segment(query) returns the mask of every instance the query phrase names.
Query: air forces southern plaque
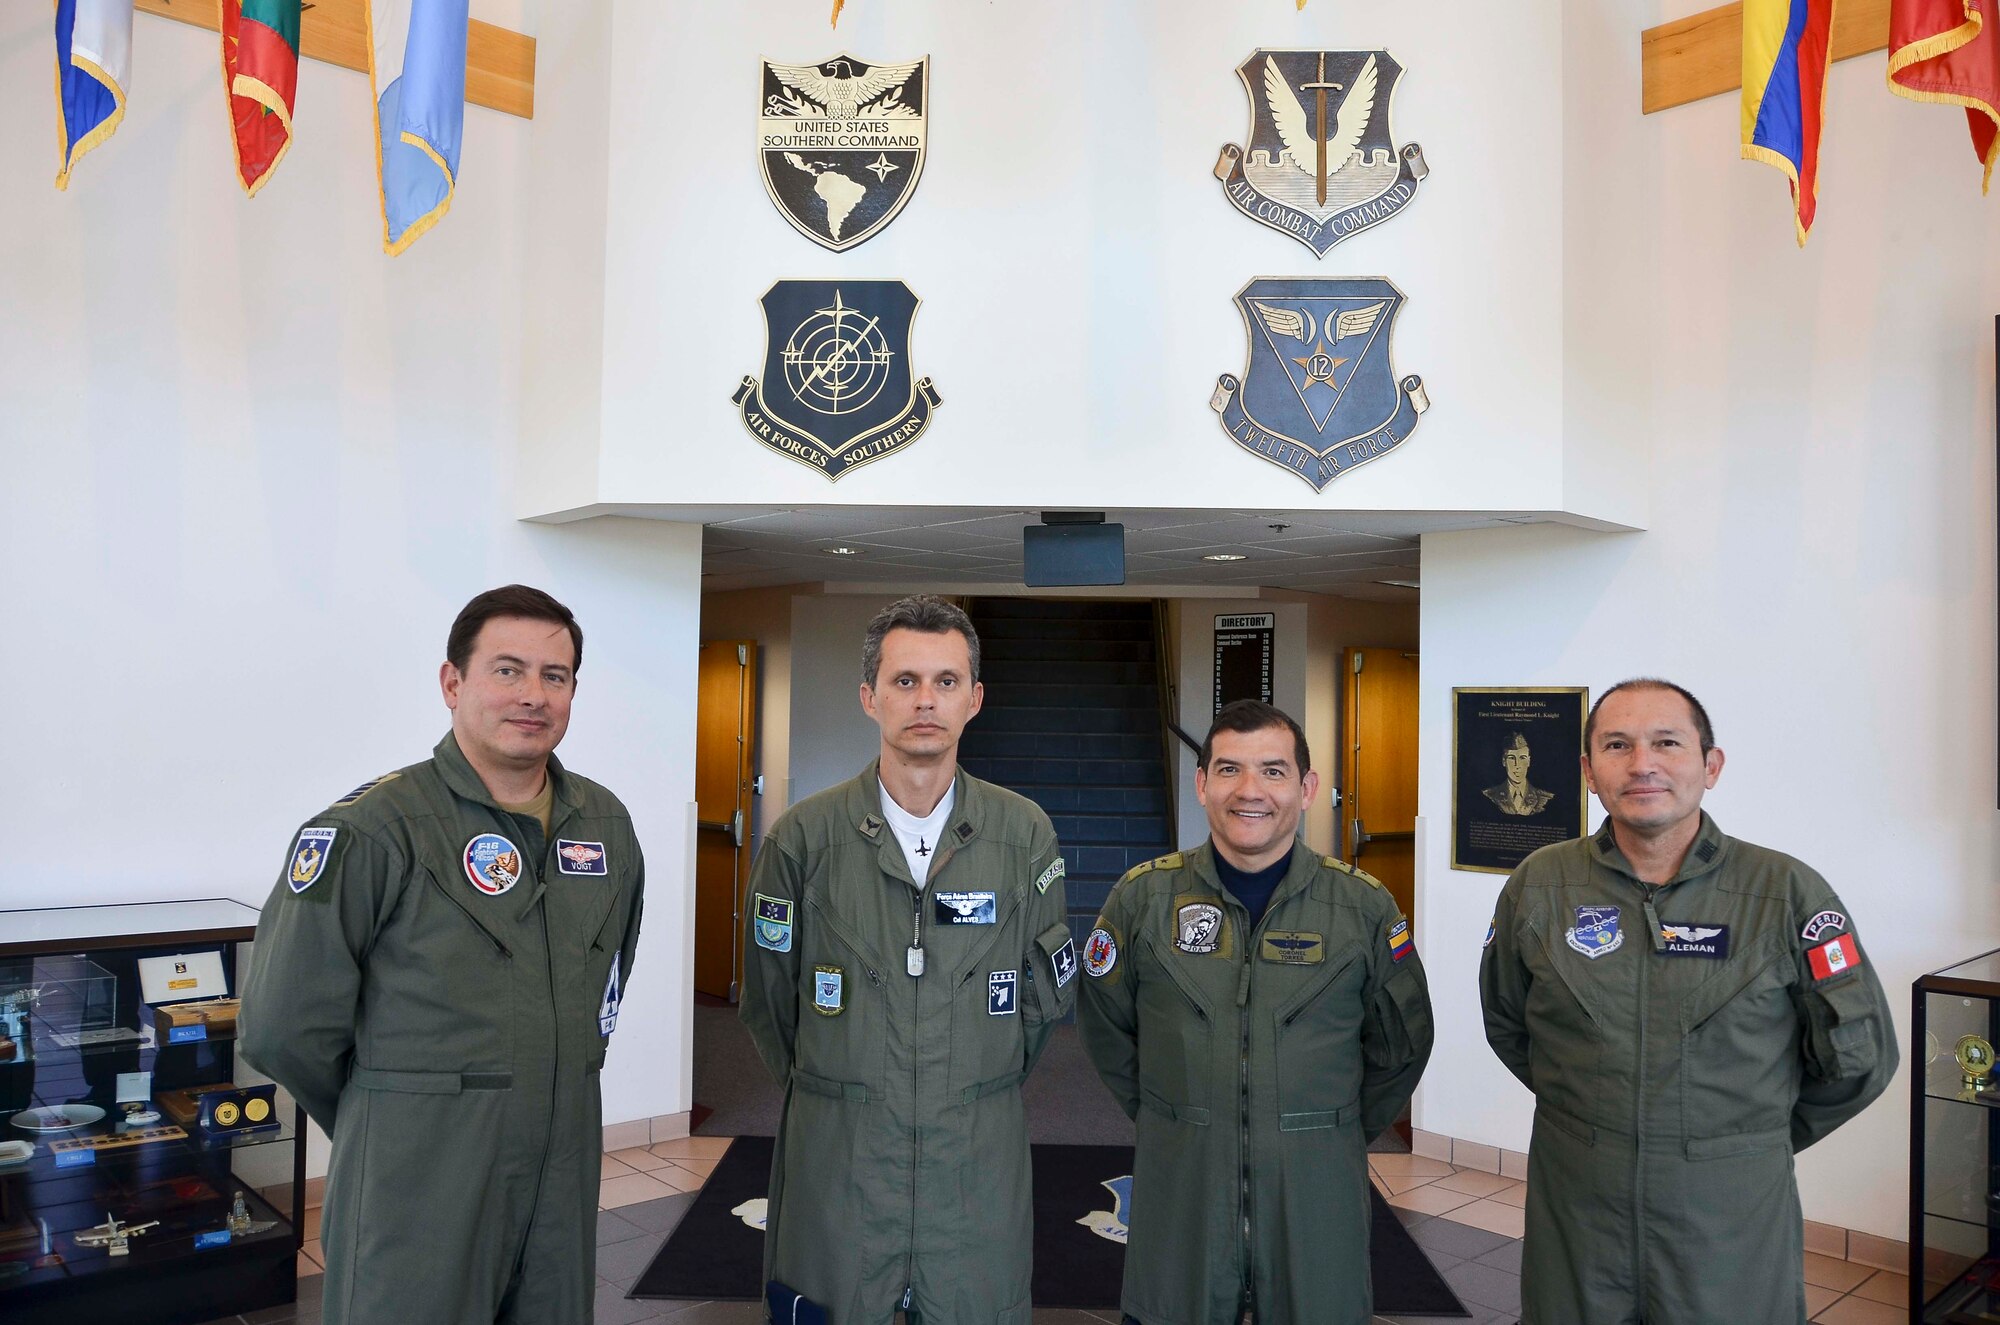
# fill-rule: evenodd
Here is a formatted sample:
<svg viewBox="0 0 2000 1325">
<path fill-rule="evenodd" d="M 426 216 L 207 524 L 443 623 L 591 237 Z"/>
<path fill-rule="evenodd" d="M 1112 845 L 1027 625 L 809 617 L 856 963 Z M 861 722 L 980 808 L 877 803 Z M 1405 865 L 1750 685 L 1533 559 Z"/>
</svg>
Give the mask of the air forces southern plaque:
<svg viewBox="0 0 2000 1325">
<path fill-rule="evenodd" d="M 1410 202 L 1428 171 L 1419 144 L 1395 145 L 1390 131 L 1390 104 L 1404 68 L 1386 51 L 1259 50 L 1236 71 L 1250 97 L 1252 120 L 1245 146 L 1225 145 L 1213 169 L 1231 204 L 1252 220 L 1293 236 L 1321 256 L 1342 240 L 1391 218 Z"/>
<path fill-rule="evenodd" d="M 1349 470 L 1389 452 L 1407 438 L 1430 403 L 1419 376 L 1397 378 L 1390 354 L 1391 331 L 1406 296 L 1388 279 L 1257 278 L 1235 296 L 1250 342 L 1243 378 L 1222 374 L 1211 402 L 1229 436 L 1248 451 L 1291 470 L 1319 489 Z"/>
<path fill-rule="evenodd" d="M 928 58 L 896 64 L 870 64 L 844 54 L 813 66 L 762 62 L 759 137 L 760 164 L 768 193 L 788 223 L 813 241 L 836 252 L 854 247 L 885 228 L 910 198 L 921 174 L 925 158 Z"/>
<path fill-rule="evenodd" d="M 767 340 L 762 380 L 745 375 L 733 398 L 750 433 L 777 453 L 816 469 L 831 480 L 905 446 L 922 435 L 941 400 L 928 378 L 914 379 L 909 360 L 910 334 L 919 300 L 901 280 L 780 280 L 761 298 Z"/>
</svg>

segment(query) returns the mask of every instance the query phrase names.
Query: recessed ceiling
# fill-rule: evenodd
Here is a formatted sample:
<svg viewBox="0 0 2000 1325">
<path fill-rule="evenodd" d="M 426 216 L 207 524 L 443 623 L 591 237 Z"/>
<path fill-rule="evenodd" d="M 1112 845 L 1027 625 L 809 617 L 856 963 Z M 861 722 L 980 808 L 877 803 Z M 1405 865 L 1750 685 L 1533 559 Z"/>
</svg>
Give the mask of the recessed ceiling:
<svg viewBox="0 0 2000 1325">
<path fill-rule="evenodd" d="M 1293 511 L 1216 511 L 1139 509 L 1106 511 L 1106 520 L 1125 525 L 1128 585 L 1282 588 L 1385 601 L 1413 601 L 1418 594 L 1420 534 L 1532 521 L 1523 515 Z M 1022 529 L 1042 521 L 1042 511 L 957 507 L 815 507 L 704 511 L 703 590 L 709 592 L 803 582 L 1022 585 Z M 1210 561 L 1214 554 L 1233 554 L 1242 560 Z M 833 546 L 853 549 L 850 555 L 829 554 Z"/>
</svg>

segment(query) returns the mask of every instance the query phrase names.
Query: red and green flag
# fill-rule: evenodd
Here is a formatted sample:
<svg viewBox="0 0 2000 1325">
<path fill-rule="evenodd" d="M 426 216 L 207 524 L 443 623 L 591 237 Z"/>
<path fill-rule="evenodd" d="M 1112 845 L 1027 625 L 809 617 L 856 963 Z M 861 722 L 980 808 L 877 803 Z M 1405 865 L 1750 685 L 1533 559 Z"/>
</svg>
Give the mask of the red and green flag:
<svg viewBox="0 0 2000 1325">
<path fill-rule="evenodd" d="M 224 84 L 230 112 L 239 177 L 247 193 L 253 196 L 268 179 L 289 147 L 298 71 L 301 0 L 220 0 Z"/>
</svg>

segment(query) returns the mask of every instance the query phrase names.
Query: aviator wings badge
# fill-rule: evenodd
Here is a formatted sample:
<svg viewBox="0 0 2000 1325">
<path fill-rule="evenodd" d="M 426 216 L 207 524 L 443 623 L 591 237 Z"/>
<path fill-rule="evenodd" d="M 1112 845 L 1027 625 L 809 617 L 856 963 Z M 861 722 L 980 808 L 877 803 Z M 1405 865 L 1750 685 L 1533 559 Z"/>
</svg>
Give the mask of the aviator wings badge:
<svg viewBox="0 0 2000 1325">
<path fill-rule="evenodd" d="M 1235 297 L 1250 340 L 1244 377 L 1222 374 L 1210 403 L 1230 436 L 1244 449 L 1293 471 L 1319 490 L 1342 474 L 1397 447 L 1412 431 L 1430 402 L 1418 375 L 1397 378 L 1390 354 L 1392 325 L 1406 297 L 1386 278 L 1321 279 L 1261 278 L 1250 281 Z"/>
<path fill-rule="evenodd" d="M 1252 220 L 1293 236 L 1321 256 L 1342 240 L 1391 218 L 1410 202 L 1428 171 L 1419 144 L 1395 145 L 1390 131 L 1390 104 L 1404 68 L 1386 51 L 1308 51 L 1259 49 L 1236 71 L 1251 100 L 1252 121 L 1246 145 L 1226 144 L 1213 168 L 1231 204 Z"/>
<path fill-rule="evenodd" d="M 733 397 L 745 427 L 764 445 L 833 479 L 909 444 L 922 434 L 941 400 L 928 378 L 914 379 L 909 360 L 911 325 L 920 300 L 899 280 L 780 280 L 761 298 L 767 338 L 762 380 L 746 375 Z"/>
<path fill-rule="evenodd" d="M 760 166 L 770 198 L 793 228 L 824 247 L 840 252 L 856 246 L 888 226 L 912 195 L 925 163 L 928 58 L 903 63 L 871 64 L 844 54 L 813 66 L 762 62 L 759 137 Z"/>
</svg>

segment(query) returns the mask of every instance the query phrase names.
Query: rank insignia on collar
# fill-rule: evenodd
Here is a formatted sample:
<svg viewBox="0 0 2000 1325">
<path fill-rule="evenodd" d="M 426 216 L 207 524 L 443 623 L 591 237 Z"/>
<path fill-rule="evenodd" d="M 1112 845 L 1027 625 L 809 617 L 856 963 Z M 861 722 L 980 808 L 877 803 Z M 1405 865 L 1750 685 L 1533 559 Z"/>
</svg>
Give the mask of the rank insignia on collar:
<svg viewBox="0 0 2000 1325">
<path fill-rule="evenodd" d="M 294 894 L 303 893 L 323 875 L 338 829 L 330 827 L 310 827 L 301 830 L 288 870 L 288 884 Z"/>
<path fill-rule="evenodd" d="M 1250 219 L 1296 238 L 1321 257 L 1334 245 L 1394 216 L 1413 199 L 1428 169 L 1418 144 L 1395 145 L 1390 128 L 1390 106 L 1404 68 L 1386 51 L 1258 50 L 1236 70 L 1251 101 L 1251 123 L 1246 145 L 1226 144 L 1213 168 L 1231 204 Z"/>
<path fill-rule="evenodd" d="M 780 455 L 813 468 L 831 480 L 903 448 L 922 435 L 941 401 L 929 378 L 915 379 L 910 364 L 911 326 L 920 300 L 899 280 L 779 280 L 762 296 L 766 341 L 762 379 L 746 375 L 733 396 L 744 425 L 754 438 Z"/>
<path fill-rule="evenodd" d="M 815 1012 L 828 1016 L 838 1015 L 843 1009 L 844 985 L 844 972 L 838 966 L 817 966 L 814 971 L 813 1004 Z"/>
<path fill-rule="evenodd" d="M 1018 1010 L 1016 997 L 1018 972 L 1014 970 L 989 972 L 988 999 L 988 1014 L 995 1016 L 1015 1015 Z"/>
<path fill-rule="evenodd" d="M 1386 278 L 1339 279 L 1257 278 L 1235 295 L 1250 346 L 1242 379 L 1223 373 L 1210 402 L 1232 440 L 1253 454 L 1290 470 L 1319 490 L 1343 474 L 1396 448 L 1411 434 L 1430 402 L 1419 376 L 1397 377 L 1391 356 L 1391 332 L 1406 296 Z"/>
<path fill-rule="evenodd" d="M 559 873 L 573 875 L 591 875 L 602 876 L 607 874 L 606 854 L 603 843 L 558 839 L 556 846 Z"/>
<path fill-rule="evenodd" d="M 814 66 L 762 61 L 759 118 L 759 160 L 767 192 L 791 227 L 821 246 L 836 251 L 850 249 L 878 233 L 894 219 L 913 194 L 925 161 L 929 58 L 897 63 L 868 63 L 844 53 Z"/>
<path fill-rule="evenodd" d="M 497 896 L 508 892 L 522 877 L 522 853 L 508 838 L 496 833 L 481 833 L 470 839 L 463 853 L 463 867 L 469 882 L 484 895 Z"/>
<path fill-rule="evenodd" d="M 783 953 L 791 951 L 793 944 L 793 901 L 772 897 L 759 893 L 754 895 L 755 940 L 758 946 L 776 952 Z"/>
<path fill-rule="evenodd" d="M 1619 929 L 1619 908 L 1614 906 L 1580 906 L 1575 909 L 1576 926 L 1565 933 L 1568 946 L 1592 960 L 1607 955 L 1622 946 L 1624 936 Z"/>
</svg>

